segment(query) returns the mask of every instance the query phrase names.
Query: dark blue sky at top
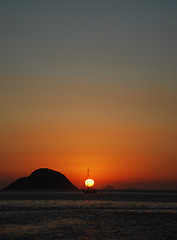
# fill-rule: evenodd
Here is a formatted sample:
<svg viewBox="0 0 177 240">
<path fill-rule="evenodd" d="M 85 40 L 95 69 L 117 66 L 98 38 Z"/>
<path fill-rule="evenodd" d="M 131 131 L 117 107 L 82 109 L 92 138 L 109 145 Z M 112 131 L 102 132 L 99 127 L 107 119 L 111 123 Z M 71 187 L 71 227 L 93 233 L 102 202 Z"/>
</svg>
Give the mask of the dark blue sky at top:
<svg viewBox="0 0 177 240">
<path fill-rule="evenodd" d="M 150 78 L 154 76 L 159 83 L 160 77 L 162 82 L 165 81 L 163 75 L 170 72 L 174 77 L 175 73 L 177 52 L 176 46 L 177 34 L 177 5 L 176 1 L 138 1 L 133 1 L 1 1 L 0 6 L 1 57 L 1 72 L 5 74 L 10 72 L 13 74 L 25 73 L 32 74 L 63 75 L 68 77 L 68 72 L 73 75 L 79 78 L 86 74 L 101 80 L 105 76 L 114 80 L 118 77 L 122 78 L 120 72 L 125 73 L 126 79 L 130 78 L 125 71 L 134 72 L 137 80 L 136 71 L 142 72 L 143 75 L 150 74 Z M 175 81 L 173 76 L 170 81 Z M 164 70 L 164 74 L 159 73 Z"/>
</svg>

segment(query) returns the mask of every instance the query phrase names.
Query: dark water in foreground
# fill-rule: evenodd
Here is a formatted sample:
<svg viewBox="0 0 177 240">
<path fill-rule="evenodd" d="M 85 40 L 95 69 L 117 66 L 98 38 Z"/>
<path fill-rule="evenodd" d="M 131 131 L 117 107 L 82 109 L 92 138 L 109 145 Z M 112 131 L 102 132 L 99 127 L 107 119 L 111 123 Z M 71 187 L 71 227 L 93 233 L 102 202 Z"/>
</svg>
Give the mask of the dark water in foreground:
<svg viewBox="0 0 177 240">
<path fill-rule="evenodd" d="M 147 239 L 155 240 L 172 239 L 177 239 L 177 192 L 152 192 L 148 191 L 140 192 L 126 192 L 116 191 L 114 192 L 101 192 L 91 195 L 80 193 L 69 192 L 65 193 L 53 192 L 27 192 L 23 193 L 7 192 L 0 192 L 0 239 L 5 240 L 27 240 L 32 239 L 36 240 L 65 239 L 118 239 L 123 240 L 132 239 L 138 239 L 142 240 Z"/>
</svg>

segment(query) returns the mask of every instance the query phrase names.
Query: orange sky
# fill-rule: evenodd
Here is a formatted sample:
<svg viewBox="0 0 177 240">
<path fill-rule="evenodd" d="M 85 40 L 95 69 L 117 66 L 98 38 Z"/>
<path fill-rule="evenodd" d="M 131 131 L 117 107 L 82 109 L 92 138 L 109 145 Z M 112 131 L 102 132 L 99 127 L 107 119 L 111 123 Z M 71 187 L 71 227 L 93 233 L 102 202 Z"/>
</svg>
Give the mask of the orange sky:
<svg viewBox="0 0 177 240">
<path fill-rule="evenodd" d="M 82 187 L 88 167 L 91 172 L 91 176 L 95 181 L 96 187 L 100 188 L 110 184 L 116 187 L 140 186 L 136 183 L 147 182 L 151 183 L 146 187 L 153 188 L 154 182 L 177 182 L 176 171 L 177 167 L 177 163 L 176 159 L 177 153 L 175 146 L 175 135 L 171 128 L 165 129 L 161 127 L 141 126 L 128 125 L 127 123 L 117 126 L 105 124 L 93 125 L 86 123 L 82 125 L 68 123 L 57 129 L 55 125 L 45 127 L 41 126 L 35 127 L 30 125 L 24 128 L 20 126 L 8 130 L 1 140 L 1 175 L 7 176 L 11 176 L 11 179 L 28 175 L 37 168 L 46 167 L 59 171 L 66 175 L 77 187 Z"/>
</svg>

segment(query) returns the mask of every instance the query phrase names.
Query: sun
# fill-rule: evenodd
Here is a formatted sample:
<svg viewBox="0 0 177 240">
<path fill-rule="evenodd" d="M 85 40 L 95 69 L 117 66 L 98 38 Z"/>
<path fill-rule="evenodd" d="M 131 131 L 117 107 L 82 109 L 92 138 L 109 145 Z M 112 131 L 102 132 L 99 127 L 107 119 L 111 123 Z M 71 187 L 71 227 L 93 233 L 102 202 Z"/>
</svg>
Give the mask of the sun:
<svg viewBox="0 0 177 240">
<path fill-rule="evenodd" d="M 88 187 L 92 187 L 94 184 L 94 180 L 92 179 L 86 179 L 85 181 L 85 185 Z"/>
</svg>

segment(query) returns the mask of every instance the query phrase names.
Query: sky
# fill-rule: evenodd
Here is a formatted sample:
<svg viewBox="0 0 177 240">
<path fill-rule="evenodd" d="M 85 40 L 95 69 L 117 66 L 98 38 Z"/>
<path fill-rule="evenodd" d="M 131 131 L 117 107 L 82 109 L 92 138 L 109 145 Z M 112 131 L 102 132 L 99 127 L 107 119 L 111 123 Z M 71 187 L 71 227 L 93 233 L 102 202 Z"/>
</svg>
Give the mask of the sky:
<svg viewBox="0 0 177 240">
<path fill-rule="evenodd" d="M 147 189 L 177 189 L 177 49 L 177 0 L 171 0 L 108 0 L 85 1 L 81 0 L 48 1 L 44 0 L 33 1 L 11 0 L 0 0 L 0 7 L 0 148 L 0 189 L 20 177 L 27 176 L 36 169 L 46 167 L 60 172 L 67 176 L 72 183 L 81 189 L 89 167 L 91 176 L 95 181 L 95 188 L 101 188 L 110 185 L 117 189 L 132 187 Z"/>
</svg>

